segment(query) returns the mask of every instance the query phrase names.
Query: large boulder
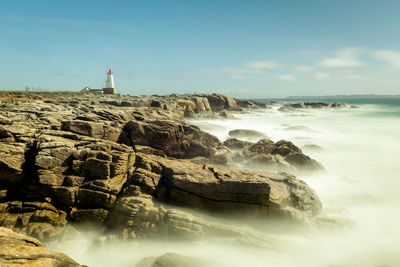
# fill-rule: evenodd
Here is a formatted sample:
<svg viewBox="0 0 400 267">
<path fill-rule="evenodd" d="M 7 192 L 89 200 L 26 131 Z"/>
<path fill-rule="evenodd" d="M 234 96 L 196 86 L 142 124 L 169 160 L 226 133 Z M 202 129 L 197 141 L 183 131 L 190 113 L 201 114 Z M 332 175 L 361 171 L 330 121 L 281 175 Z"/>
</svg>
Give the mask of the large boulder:
<svg viewBox="0 0 400 267">
<path fill-rule="evenodd" d="M 110 213 L 107 222 L 109 229 L 108 235 L 111 239 L 116 235 L 122 239 L 130 239 L 150 237 L 154 237 L 172 240 L 180 239 L 192 240 L 208 238 L 224 240 L 237 243 L 267 248 L 272 248 L 276 245 L 273 239 L 269 238 L 261 233 L 252 231 L 224 223 L 224 224 L 212 221 L 193 214 L 188 211 L 172 208 L 157 201 L 152 197 L 138 193 L 132 194 L 132 190 L 128 189 L 117 202 L 115 206 Z"/>
<path fill-rule="evenodd" d="M 210 211 L 233 213 L 249 212 L 259 217 L 277 217 L 298 218 L 311 217 L 319 213 L 321 204 L 314 191 L 303 182 L 288 174 L 259 173 L 235 170 L 221 167 L 213 167 L 197 164 L 183 160 L 172 160 L 155 156 L 141 155 L 141 163 L 137 170 L 142 169 L 144 174 L 149 173 L 156 173 L 148 176 L 150 180 L 138 179 L 139 176 L 133 175 L 129 183 L 140 186 L 144 186 L 160 200 L 182 205 L 199 208 Z"/>
<path fill-rule="evenodd" d="M 198 127 L 169 120 L 150 120 L 146 121 L 131 121 L 126 124 L 124 128 L 125 136 L 120 141 L 128 145 L 143 145 L 152 147 L 164 151 L 166 155 L 179 158 L 189 158 L 199 156 L 203 156 L 207 157 L 213 154 L 216 147 L 220 145 L 220 141 L 215 137 L 200 130 Z"/>
<path fill-rule="evenodd" d="M 229 138 L 223 142 L 223 145 L 229 148 L 229 149 L 236 150 L 242 150 L 248 147 L 253 144 L 251 142 L 239 140 L 235 138 Z"/>
<path fill-rule="evenodd" d="M 195 110 L 194 110 L 196 113 L 207 112 L 207 113 L 212 111 L 212 110 L 209 103 L 208 99 L 205 97 L 193 97 L 192 100 L 195 104 Z"/>
<path fill-rule="evenodd" d="M 306 172 L 319 171 L 323 170 L 323 166 L 319 163 L 302 152 L 303 151 L 291 142 L 286 140 L 281 140 L 275 143 L 271 139 L 264 138 L 253 144 L 252 143 L 240 141 L 236 139 L 228 139 L 223 144 L 234 151 L 229 155 L 233 160 L 243 168 L 259 170 L 260 171 L 268 170 L 273 171 L 283 171 L 296 174 Z M 234 163 L 229 166 L 235 167 Z"/>
<path fill-rule="evenodd" d="M 0 203 L 0 226 L 14 229 L 28 234 L 43 240 L 50 240 L 61 233 L 67 223 L 66 216 L 66 212 L 59 210 L 49 203 L 37 202 L 30 202 L 13 201 L 9 202 Z"/>
<path fill-rule="evenodd" d="M 255 130 L 247 129 L 234 129 L 236 130 L 232 130 L 228 133 L 230 137 L 242 139 L 259 139 L 268 137 L 263 133 Z"/>
<path fill-rule="evenodd" d="M 275 144 L 272 140 L 268 139 L 264 138 L 266 139 L 262 139 L 256 143 L 248 147 L 247 151 L 249 155 L 250 154 L 254 153 L 257 154 L 270 154 L 274 151 L 276 147 Z"/>
<path fill-rule="evenodd" d="M 147 257 L 145 258 L 135 265 L 135 267 L 173 267 L 171 266 L 180 267 L 203 267 L 210 266 L 210 262 L 202 260 L 192 257 L 184 256 L 179 254 L 173 253 L 167 253 L 157 257 Z"/>
<path fill-rule="evenodd" d="M 306 171 L 318 171 L 324 169 L 320 163 L 306 155 L 302 151 L 299 147 L 295 146 L 292 142 L 285 140 L 279 140 L 275 145 L 275 150 L 271 153 L 277 154 L 283 157 L 285 161 L 299 170 Z"/>
<path fill-rule="evenodd" d="M 214 94 L 210 95 L 206 95 L 207 98 L 209 103 L 212 110 L 212 111 L 216 112 L 220 111 L 224 109 L 231 110 L 237 110 L 238 108 L 238 104 L 237 106 L 236 100 L 230 97 Z"/>
</svg>

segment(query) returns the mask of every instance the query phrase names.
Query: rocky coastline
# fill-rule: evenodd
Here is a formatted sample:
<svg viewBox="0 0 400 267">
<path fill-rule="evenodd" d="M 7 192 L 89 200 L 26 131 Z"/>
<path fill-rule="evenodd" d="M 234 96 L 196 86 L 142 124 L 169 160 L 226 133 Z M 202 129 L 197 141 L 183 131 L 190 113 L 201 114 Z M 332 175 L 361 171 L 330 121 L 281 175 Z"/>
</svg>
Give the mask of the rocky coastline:
<svg viewBox="0 0 400 267">
<path fill-rule="evenodd" d="M 151 96 L 108 96 L 88 94 L 40 94 L 10 93 L 0 95 L 0 226 L 0 230 L 7 234 L 20 237 L 24 246 L 37 247 L 41 244 L 28 238 L 35 238 L 46 244 L 69 242 L 83 229 L 97 229 L 103 243 L 109 240 L 130 240 L 156 237 L 168 240 L 177 238 L 198 239 L 209 237 L 223 239 L 228 236 L 238 242 L 272 248 L 275 244 L 270 238 L 230 225 L 203 218 L 189 210 L 197 210 L 216 217 L 240 214 L 266 220 L 280 219 L 300 225 L 315 218 L 322 212 L 322 205 L 317 195 L 306 183 L 295 177 L 306 171 L 322 171 L 324 166 L 308 156 L 292 142 L 284 140 L 273 142 L 261 133 L 253 133 L 261 139 L 254 143 L 240 140 L 240 134 L 250 134 L 243 129 L 232 133 L 231 138 L 223 141 L 186 122 L 187 118 L 206 118 L 233 119 L 236 112 L 249 112 L 270 107 L 265 103 L 237 99 L 215 94 Z M 303 103 L 299 105 L 282 105 L 282 111 L 289 112 L 298 108 L 342 108 L 342 104 L 331 105 Z M 57 254 L 48 266 L 80 266 L 68 258 Z M 238 169 L 238 165 L 255 166 L 266 166 L 271 172 L 258 172 Z M 9 258 L 0 247 L 0 262 Z M 13 259 L 9 266 L 19 266 L 19 260 Z M 23 233 L 31 237 L 21 237 Z"/>
</svg>

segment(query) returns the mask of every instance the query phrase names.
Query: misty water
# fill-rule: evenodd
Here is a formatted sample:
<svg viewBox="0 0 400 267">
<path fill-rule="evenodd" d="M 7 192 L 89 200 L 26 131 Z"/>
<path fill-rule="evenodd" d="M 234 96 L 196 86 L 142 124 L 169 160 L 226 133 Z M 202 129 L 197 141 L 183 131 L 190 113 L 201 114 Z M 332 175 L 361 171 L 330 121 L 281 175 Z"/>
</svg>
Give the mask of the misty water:
<svg viewBox="0 0 400 267">
<path fill-rule="evenodd" d="M 277 249 L 260 248 L 252 246 L 216 242 L 212 240 L 170 242 L 153 240 L 139 240 L 92 250 L 64 248 L 65 251 L 80 263 L 92 266 L 133 266 L 144 257 L 161 255 L 170 252 L 211 260 L 218 266 L 400 266 L 400 105 L 396 104 L 358 104 L 359 109 L 308 109 L 286 113 L 278 111 L 278 106 L 245 114 L 235 114 L 235 120 L 207 120 L 189 121 L 222 140 L 228 139 L 228 131 L 235 129 L 254 129 L 264 133 L 275 142 L 285 138 L 300 147 L 311 144 L 319 146 L 322 150 L 303 149 L 303 152 L 322 163 L 326 172 L 298 176 L 316 191 L 323 205 L 323 216 L 334 219 L 337 223 L 332 227 L 300 227 L 282 226 L 281 230 L 278 223 L 270 227 L 268 223 L 247 223 L 247 228 L 256 228 L 277 242 Z M 226 223 L 241 224 L 234 221 Z"/>
</svg>

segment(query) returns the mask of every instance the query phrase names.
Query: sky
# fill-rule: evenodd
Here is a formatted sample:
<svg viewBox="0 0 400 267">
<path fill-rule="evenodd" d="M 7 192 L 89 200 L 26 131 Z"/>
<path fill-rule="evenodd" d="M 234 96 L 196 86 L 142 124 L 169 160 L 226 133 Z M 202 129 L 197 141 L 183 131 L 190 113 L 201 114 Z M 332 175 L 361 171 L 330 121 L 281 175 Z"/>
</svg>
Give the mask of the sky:
<svg viewBox="0 0 400 267">
<path fill-rule="evenodd" d="M 78 91 L 86 86 L 93 88 L 105 87 L 106 72 L 109 66 L 113 71 L 116 89 L 121 94 L 140 95 L 180 93 L 219 93 L 236 97 L 247 98 L 351 94 L 400 94 L 400 1 L 394 0 L 270 0 L 197 0 L 96 1 L 86 0 L 0 0 L 0 90 L 23 90 L 27 87 L 32 89 Z"/>
</svg>

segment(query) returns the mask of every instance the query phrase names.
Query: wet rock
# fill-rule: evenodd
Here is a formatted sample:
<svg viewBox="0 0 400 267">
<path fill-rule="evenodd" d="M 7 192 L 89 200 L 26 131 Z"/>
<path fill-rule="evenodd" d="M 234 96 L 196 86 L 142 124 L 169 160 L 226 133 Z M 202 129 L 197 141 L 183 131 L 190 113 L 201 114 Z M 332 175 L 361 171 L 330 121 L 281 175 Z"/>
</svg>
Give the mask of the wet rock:
<svg viewBox="0 0 400 267">
<path fill-rule="evenodd" d="M 274 142 L 269 139 L 268 139 L 264 138 L 266 139 L 261 139 L 261 140 L 254 144 L 250 145 L 246 151 L 248 155 L 254 154 L 270 154 L 274 151 L 276 147 Z"/>
<path fill-rule="evenodd" d="M 185 256 L 180 255 L 180 254 L 171 253 L 167 253 L 163 255 L 158 257 L 149 257 L 145 258 L 135 265 L 137 267 L 173 267 L 171 266 L 180 267 L 203 267 L 210 266 L 210 263 L 203 260 L 200 260 L 196 258 Z"/>
<path fill-rule="evenodd" d="M 298 103 L 286 103 L 281 106 L 278 110 L 284 112 L 289 112 L 294 111 L 297 109 L 306 109 L 310 108 L 314 109 L 329 108 L 344 108 L 347 106 L 343 103 L 335 103 L 331 104 L 322 102 L 302 102 Z"/>
<path fill-rule="evenodd" d="M 343 103 L 339 103 L 335 102 L 336 103 L 330 104 L 331 109 L 332 108 L 344 108 L 347 106 Z"/>
<path fill-rule="evenodd" d="M 268 139 L 263 139 L 258 142 L 248 147 L 244 154 L 247 158 L 247 164 L 261 166 L 263 165 L 272 167 L 274 169 L 293 173 L 309 171 L 318 171 L 323 170 L 322 165 L 302 152 L 302 150 L 289 141 L 281 140 L 275 143 Z"/>
<path fill-rule="evenodd" d="M 301 153 L 291 153 L 285 157 L 285 160 L 289 163 L 297 168 L 299 168 L 305 170 L 323 170 L 323 169 L 322 165 L 308 156 Z"/>
<path fill-rule="evenodd" d="M 222 117 L 228 119 L 233 119 L 234 117 L 230 112 L 226 110 L 223 110 L 218 114 Z"/>
<path fill-rule="evenodd" d="M 286 156 L 291 153 L 302 153 L 301 149 L 296 146 L 291 142 L 286 140 L 279 140 L 275 145 L 275 149 L 273 152 L 274 154 L 278 154 L 282 156 Z"/>
<path fill-rule="evenodd" d="M 268 104 L 257 101 L 244 100 L 240 99 L 236 99 L 237 105 L 238 107 L 248 109 L 266 108 L 267 108 L 267 105 Z"/>
<path fill-rule="evenodd" d="M 228 152 L 223 152 L 221 153 L 216 153 L 210 157 L 208 158 L 207 162 L 208 162 L 214 165 L 226 166 L 227 167 L 232 166 L 232 161 L 231 154 Z"/>
<path fill-rule="evenodd" d="M 251 142 L 243 141 L 239 140 L 235 138 L 229 138 L 223 142 L 223 145 L 233 150 L 244 149 L 248 147 L 253 144 Z"/>
<path fill-rule="evenodd" d="M 267 136 L 263 133 L 255 130 L 245 129 L 234 129 L 236 130 L 232 130 L 228 133 L 230 137 L 232 137 L 242 139 L 250 139 L 248 138 L 257 139 L 266 138 Z"/>
<path fill-rule="evenodd" d="M 319 108 L 327 107 L 331 106 L 327 103 L 319 102 L 305 102 L 303 103 L 304 107 Z"/>
</svg>

